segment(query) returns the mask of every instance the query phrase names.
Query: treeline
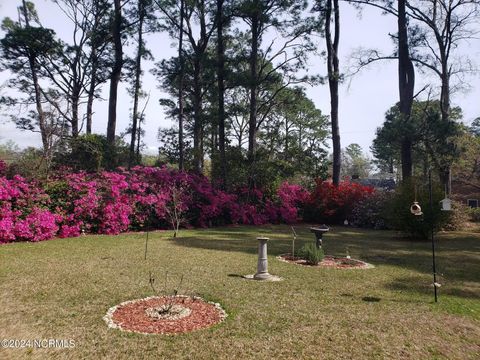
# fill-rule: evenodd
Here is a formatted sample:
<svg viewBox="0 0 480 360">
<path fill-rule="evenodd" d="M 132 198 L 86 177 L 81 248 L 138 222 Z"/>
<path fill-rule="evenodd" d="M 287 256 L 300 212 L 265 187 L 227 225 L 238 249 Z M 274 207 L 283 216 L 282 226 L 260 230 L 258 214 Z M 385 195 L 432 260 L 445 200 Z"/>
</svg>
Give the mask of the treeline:
<svg viewBox="0 0 480 360">
<path fill-rule="evenodd" d="M 342 163 L 339 123 L 339 85 L 343 79 L 338 53 L 340 42 L 340 2 L 336 0 L 316 0 L 311 2 L 294 0 L 54 0 L 70 25 L 69 43 L 60 39 L 53 30 L 43 27 L 33 2 L 21 0 L 17 19 L 5 18 L 1 24 L 5 35 L 0 43 L 1 69 L 12 72 L 8 87 L 15 90 L 0 99 L 4 109 L 15 110 L 9 113 L 19 128 L 39 132 L 42 140 L 42 157 L 46 167 L 66 165 L 79 169 L 95 170 L 123 165 L 130 167 L 140 163 L 145 119 L 145 103 L 159 100 L 176 126 L 159 130 L 160 162 L 174 164 L 180 169 L 208 175 L 225 188 L 248 182 L 251 188 L 279 182 L 286 178 L 305 178 L 327 177 L 329 163 L 325 143 L 330 134 L 333 142 L 332 173 L 333 183 L 339 185 Z M 437 101 L 439 128 L 450 129 L 456 113 L 451 104 L 451 95 L 456 85 L 452 79 L 459 74 L 470 71 L 469 62 L 456 57 L 458 46 L 474 35 L 479 6 L 477 1 L 453 0 L 417 1 L 345 0 L 354 6 L 380 9 L 397 22 L 398 32 L 392 36 L 395 46 L 393 54 L 381 54 L 378 50 L 370 49 L 357 54 L 358 68 L 382 60 L 398 60 L 399 100 L 396 112 L 400 129 L 393 149 L 404 179 L 413 175 L 416 139 L 410 130 L 417 122 L 411 107 L 420 93 L 415 93 L 415 68 L 430 71 L 439 79 L 438 86 L 432 85 L 429 95 L 440 89 Z M 178 55 L 168 59 L 153 59 L 145 41 L 145 35 L 168 33 Z M 120 83 L 126 83 L 133 102 L 129 127 L 123 135 L 117 127 L 118 88 Z M 328 83 L 330 91 L 330 117 L 325 116 L 306 95 L 303 85 Z M 92 134 L 95 104 L 102 88 L 108 88 L 108 113 L 105 136 Z M 145 92 L 141 83 L 146 61 L 157 61 L 153 70 L 160 87 L 169 97 L 160 99 Z M 326 73 L 325 77 L 311 75 L 308 59 L 323 51 L 326 59 L 326 70 L 314 69 L 313 73 Z M 453 156 L 445 156 L 435 164 L 443 182 L 448 182 Z M 429 148 L 432 159 L 445 149 L 439 146 Z M 154 43 L 154 47 L 165 47 L 171 44 Z M 324 45 L 313 42 L 320 37 Z"/>
<path fill-rule="evenodd" d="M 10 115 L 19 128 L 40 132 L 44 156 L 48 165 L 54 162 L 87 169 L 125 165 L 132 166 L 140 162 L 142 127 L 145 119 L 143 106 L 148 99 L 141 85 L 145 59 L 153 60 L 145 41 L 145 34 L 167 32 L 178 48 L 178 56 L 158 61 L 153 70 L 160 87 L 170 97 L 159 100 L 175 124 L 173 128 L 159 130 L 161 161 L 177 165 L 181 169 L 211 175 L 226 186 L 230 182 L 249 182 L 256 186 L 265 181 L 262 176 L 270 181 L 296 175 L 325 176 L 327 165 L 326 140 L 328 136 L 328 120 L 306 95 L 302 85 L 317 83 L 321 80 L 307 73 L 307 57 L 316 49 L 310 38 L 313 32 L 321 32 L 321 16 L 308 14 L 307 3 L 295 1 L 225 1 L 171 1 L 149 0 L 124 1 L 90 0 L 55 0 L 73 30 L 71 44 L 61 40 L 53 30 L 43 27 L 33 3 L 24 0 L 20 3 L 18 20 L 4 18 L 2 28 L 6 34 L 1 41 L 2 69 L 12 73 L 8 86 L 16 91 L 16 96 L 2 96 L 2 104 L 19 110 Z M 118 89 L 120 82 L 128 82 L 133 104 L 130 126 L 122 140 L 117 127 L 117 113 Z M 103 86 L 109 89 L 106 137 L 92 134 L 92 126 L 95 103 Z M 135 50 L 133 56 L 126 56 L 126 48 Z M 164 43 L 153 46 L 169 46 Z"/>
</svg>

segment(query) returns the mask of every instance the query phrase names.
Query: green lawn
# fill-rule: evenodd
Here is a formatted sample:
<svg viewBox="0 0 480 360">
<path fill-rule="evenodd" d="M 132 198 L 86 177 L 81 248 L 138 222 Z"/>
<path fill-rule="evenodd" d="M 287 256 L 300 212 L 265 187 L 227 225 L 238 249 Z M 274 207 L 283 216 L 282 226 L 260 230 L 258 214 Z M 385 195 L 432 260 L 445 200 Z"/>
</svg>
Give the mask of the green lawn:
<svg viewBox="0 0 480 360">
<path fill-rule="evenodd" d="M 34 243 L 22 243 L 0 246 L 0 339 L 73 339 L 76 347 L 68 349 L 0 349 L 0 359 L 19 359 L 24 358 L 55 359 L 105 358 L 112 359 L 174 358 L 201 359 L 392 359 L 478 359 L 480 355 L 480 233 L 451 233 L 438 235 L 438 270 L 440 274 L 439 304 L 433 304 L 430 243 L 415 243 L 399 238 L 394 232 L 362 230 L 338 227 L 325 236 L 326 254 L 343 255 L 348 245 L 351 256 L 374 264 L 376 268 L 365 270 L 342 270 L 306 267 L 284 263 L 275 259 L 275 255 L 289 251 L 291 242 L 290 228 L 286 226 L 259 227 L 234 227 L 183 231 L 176 240 L 169 239 L 171 232 L 150 233 L 148 256 L 144 261 L 145 234 L 134 233 L 117 236 L 91 236 Z M 213 328 L 176 336 L 130 334 L 108 329 L 102 318 L 110 307 L 124 301 L 153 295 L 148 282 L 150 271 L 162 284 L 167 270 L 171 288 L 184 276 L 180 293 L 197 294 L 207 299 L 220 302 L 230 315 L 225 322 Z M 239 275 L 255 273 L 256 264 L 256 235 L 269 235 L 269 272 L 284 277 L 284 282 L 266 283 L 244 280 Z M 314 240 L 306 226 L 298 225 L 299 242 Z"/>
</svg>

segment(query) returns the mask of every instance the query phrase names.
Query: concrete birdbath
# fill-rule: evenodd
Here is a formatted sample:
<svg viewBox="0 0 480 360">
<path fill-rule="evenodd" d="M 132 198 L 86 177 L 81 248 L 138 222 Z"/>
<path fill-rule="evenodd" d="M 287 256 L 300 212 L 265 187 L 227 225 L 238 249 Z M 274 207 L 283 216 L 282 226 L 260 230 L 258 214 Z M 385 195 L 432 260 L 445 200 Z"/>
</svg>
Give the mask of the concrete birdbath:
<svg viewBox="0 0 480 360">
<path fill-rule="evenodd" d="M 325 226 L 327 225 L 322 225 L 320 226 L 312 227 L 311 226 L 310 231 L 313 232 L 316 238 L 316 245 L 317 249 L 320 249 L 322 246 L 322 240 L 323 234 L 324 234 L 329 231 L 329 227 Z"/>
<path fill-rule="evenodd" d="M 280 281 L 284 279 L 280 277 L 273 275 L 268 272 L 267 244 L 270 238 L 264 237 L 257 237 L 258 242 L 258 253 L 257 270 L 256 274 L 252 275 L 244 275 L 243 277 L 247 279 L 253 280 L 264 281 Z"/>
<path fill-rule="evenodd" d="M 265 280 L 271 277 L 272 276 L 268 273 L 268 269 L 267 246 L 267 241 L 270 239 L 266 237 L 258 237 L 257 240 L 259 241 L 258 252 L 257 272 L 254 276 L 254 279 L 259 280 Z"/>
<path fill-rule="evenodd" d="M 326 267 L 340 269 L 369 269 L 374 267 L 374 266 L 358 259 L 353 259 L 348 256 L 346 258 L 337 256 L 327 255 L 318 264 L 314 264 L 306 258 L 302 257 L 296 257 L 289 253 L 277 256 L 277 259 L 281 261 L 298 265 L 317 267 Z M 315 245 L 317 249 L 322 248 L 322 238 L 325 233 L 329 231 L 329 227 L 325 225 L 317 226 L 310 227 L 310 231 L 315 234 L 316 241 Z"/>
</svg>

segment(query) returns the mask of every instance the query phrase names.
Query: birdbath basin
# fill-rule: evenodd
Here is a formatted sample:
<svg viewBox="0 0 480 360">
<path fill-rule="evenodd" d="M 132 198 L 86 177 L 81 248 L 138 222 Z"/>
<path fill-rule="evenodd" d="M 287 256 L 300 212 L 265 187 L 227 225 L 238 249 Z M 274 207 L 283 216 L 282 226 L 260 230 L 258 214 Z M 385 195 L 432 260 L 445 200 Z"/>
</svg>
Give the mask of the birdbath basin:
<svg viewBox="0 0 480 360">
<path fill-rule="evenodd" d="M 313 232 L 316 238 L 316 245 L 317 249 L 321 248 L 322 246 L 322 240 L 323 234 L 329 231 L 329 227 L 325 226 L 327 225 L 322 225 L 317 227 L 312 227 L 311 226 L 310 231 Z"/>
</svg>

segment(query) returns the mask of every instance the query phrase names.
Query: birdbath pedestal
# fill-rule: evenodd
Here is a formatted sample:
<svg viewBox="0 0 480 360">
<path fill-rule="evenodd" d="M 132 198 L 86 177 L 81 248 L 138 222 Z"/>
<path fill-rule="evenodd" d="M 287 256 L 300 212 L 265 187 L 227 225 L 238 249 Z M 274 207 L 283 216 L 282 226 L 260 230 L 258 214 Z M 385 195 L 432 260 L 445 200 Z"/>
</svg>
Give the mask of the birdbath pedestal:
<svg viewBox="0 0 480 360">
<path fill-rule="evenodd" d="M 258 253 L 257 272 L 254 276 L 254 279 L 259 280 L 266 280 L 272 276 L 268 273 L 268 269 L 267 246 L 267 241 L 270 239 L 267 237 L 257 237 L 258 242 Z"/>
<path fill-rule="evenodd" d="M 266 281 L 281 281 L 284 279 L 275 275 L 271 275 L 268 271 L 267 246 L 267 241 L 270 239 L 266 237 L 257 237 L 258 243 L 258 254 L 257 271 L 255 274 L 247 275 L 242 276 L 243 278 L 251 280 Z"/>
<path fill-rule="evenodd" d="M 322 240 L 323 234 L 329 231 L 329 228 L 325 225 L 321 225 L 323 226 L 316 227 L 312 227 L 311 226 L 310 231 L 313 232 L 316 238 L 316 245 L 317 249 L 320 249 L 322 246 Z"/>
</svg>

